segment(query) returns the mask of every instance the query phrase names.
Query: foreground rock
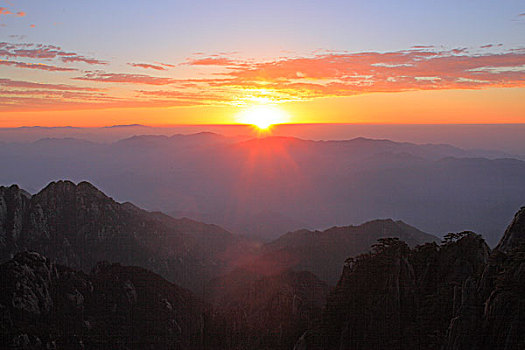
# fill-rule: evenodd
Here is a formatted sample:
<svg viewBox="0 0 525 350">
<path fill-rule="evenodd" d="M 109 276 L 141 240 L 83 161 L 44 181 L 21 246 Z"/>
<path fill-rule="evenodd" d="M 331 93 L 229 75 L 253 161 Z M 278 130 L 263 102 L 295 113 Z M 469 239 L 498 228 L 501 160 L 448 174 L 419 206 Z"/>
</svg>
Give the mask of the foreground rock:
<svg viewBox="0 0 525 350">
<path fill-rule="evenodd" d="M 296 272 L 288 271 L 273 275 L 267 275 L 257 274 L 252 271 L 238 269 L 213 281 L 209 291 L 209 297 L 219 313 L 229 321 L 223 323 L 222 333 L 232 335 L 225 339 L 224 345 L 229 349 L 291 349 L 298 338 L 308 329 L 319 322 L 329 289 L 327 285 L 310 272 Z"/>
<path fill-rule="evenodd" d="M 525 208 L 522 208 L 516 215 L 496 249 L 492 253 L 481 237 L 471 232 L 447 235 L 443 244 L 430 243 L 410 249 L 407 244 L 396 239 L 380 239 L 370 253 L 348 259 L 338 284 L 328 298 L 322 321 L 303 335 L 295 345 L 295 349 L 417 349 L 484 350 L 495 349 L 516 350 L 525 348 Z"/>
<path fill-rule="evenodd" d="M 136 267 L 125 267 L 118 264 L 100 263 L 89 275 L 56 264 L 36 252 L 24 252 L 16 255 L 12 260 L 0 265 L 0 277 L 2 281 L 0 292 L 0 307 L 2 314 L 0 321 L 0 344 L 7 347 L 23 349 L 101 349 L 121 349 L 130 348 L 153 349 L 200 349 L 205 345 L 207 324 L 210 314 L 209 308 L 188 291 L 170 283 L 152 272 Z"/>
</svg>

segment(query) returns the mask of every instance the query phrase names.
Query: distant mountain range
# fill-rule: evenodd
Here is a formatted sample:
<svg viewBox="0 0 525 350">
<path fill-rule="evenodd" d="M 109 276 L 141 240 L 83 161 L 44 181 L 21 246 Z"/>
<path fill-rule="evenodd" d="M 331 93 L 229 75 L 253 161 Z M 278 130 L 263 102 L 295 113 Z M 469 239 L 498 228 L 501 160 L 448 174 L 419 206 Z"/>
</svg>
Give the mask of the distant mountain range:
<svg viewBox="0 0 525 350">
<path fill-rule="evenodd" d="M 517 124 L 353 124 L 321 123 L 303 124 L 281 124 L 272 126 L 272 135 L 279 136 L 290 136 L 303 139 L 320 140 L 345 140 L 361 137 L 373 139 L 388 139 L 396 141 L 404 141 L 420 144 L 426 143 L 454 145 L 463 149 L 476 150 L 486 149 L 503 151 L 517 156 L 525 161 L 525 141 L 523 137 L 525 130 L 525 123 Z M 0 142 L 33 142 L 43 138 L 79 138 L 96 142 L 109 143 L 136 135 L 159 135 L 190 134 L 207 131 L 228 136 L 244 135 L 246 139 L 253 137 L 254 133 L 251 125 L 226 124 L 204 125 L 168 125 L 159 127 L 137 124 L 125 124 L 100 127 L 83 127 L 61 126 L 52 127 L 42 126 L 29 126 L 10 128 L 0 128 Z"/>
<path fill-rule="evenodd" d="M 411 223 L 428 233 L 440 236 L 453 231 L 473 230 L 482 234 L 493 247 L 499 239 L 502 231 L 516 207 L 525 204 L 525 162 L 501 152 L 485 151 L 469 151 L 447 145 L 417 144 L 360 138 L 343 141 L 311 141 L 288 137 L 273 137 L 254 139 L 242 137 L 227 137 L 210 132 L 190 135 L 158 136 L 135 136 L 112 143 L 98 143 L 69 138 L 63 139 L 48 138 L 31 143 L 4 143 L 0 149 L 0 160 L 3 170 L 0 174 L 0 183 L 7 185 L 17 183 L 34 194 L 51 181 L 66 178 L 76 181 L 88 180 L 121 201 L 130 201 L 150 210 L 159 210 L 177 217 L 185 216 L 196 220 L 217 224 L 232 232 L 269 241 L 288 231 L 303 229 L 324 229 L 334 225 L 343 226 L 360 223 L 378 218 L 391 218 Z"/>
</svg>

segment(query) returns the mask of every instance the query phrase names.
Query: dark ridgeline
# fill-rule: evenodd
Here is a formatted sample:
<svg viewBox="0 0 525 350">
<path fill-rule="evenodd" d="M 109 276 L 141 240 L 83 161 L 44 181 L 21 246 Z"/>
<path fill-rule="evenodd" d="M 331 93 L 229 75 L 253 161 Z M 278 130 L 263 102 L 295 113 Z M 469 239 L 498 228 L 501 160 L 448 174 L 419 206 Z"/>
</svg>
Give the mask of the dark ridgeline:
<svg viewBox="0 0 525 350">
<path fill-rule="evenodd" d="M 379 239 L 385 237 L 396 237 L 405 242 L 411 247 L 428 242 L 439 242 L 438 238 L 421 231 L 401 221 L 394 221 L 390 219 L 372 221 L 356 226 L 333 227 L 323 231 L 317 231 L 301 230 L 287 233 L 275 240 L 265 245 L 260 256 L 255 262 L 262 261 L 270 261 L 274 264 L 280 264 L 286 268 L 292 268 L 298 271 L 310 271 L 331 285 L 335 285 L 339 279 L 344 261 L 349 257 L 365 252 Z"/>
<path fill-rule="evenodd" d="M 519 211 L 492 253 L 481 237 L 471 232 L 446 235 L 444 243 L 436 244 L 435 238 L 399 221 L 378 220 L 355 227 L 335 227 L 323 232 L 303 230 L 287 234 L 260 249 L 216 226 L 144 211 L 128 203 L 119 204 L 89 184 L 61 181 L 51 184 L 34 197 L 15 186 L 0 188 L 0 254 L 3 262 L 0 266 L 0 345 L 18 349 L 73 348 L 100 349 L 308 349 L 437 349 L 454 350 L 523 349 L 525 344 L 525 207 Z M 316 277 L 312 272 L 327 280 L 343 266 L 342 256 L 347 258 L 337 286 L 329 293 L 328 285 Z M 348 258 L 365 251 L 377 237 L 371 252 Z M 171 282 L 196 289 L 196 294 Z M 171 283 L 147 268 L 168 278 Z"/>
</svg>

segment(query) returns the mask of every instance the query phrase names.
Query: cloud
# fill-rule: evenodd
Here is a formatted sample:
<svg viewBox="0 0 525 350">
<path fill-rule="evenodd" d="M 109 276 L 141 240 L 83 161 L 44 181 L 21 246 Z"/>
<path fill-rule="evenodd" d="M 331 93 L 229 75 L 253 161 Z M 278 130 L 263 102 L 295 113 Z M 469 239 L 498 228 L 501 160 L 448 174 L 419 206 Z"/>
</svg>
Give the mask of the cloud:
<svg viewBox="0 0 525 350">
<path fill-rule="evenodd" d="M 186 62 L 187 65 L 198 66 L 237 66 L 242 65 L 240 66 L 244 65 L 232 59 L 224 57 L 207 57 L 205 58 L 191 59 Z"/>
<path fill-rule="evenodd" d="M 14 96 L 39 96 L 49 98 L 76 99 L 101 101 L 103 100 L 107 101 L 111 100 L 115 100 L 115 98 L 101 93 L 95 92 L 74 91 L 56 90 L 22 90 L 4 89 L 0 89 L 0 96 L 10 96 L 11 99 L 16 99 L 19 97 L 11 97 Z"/>
<path fill-rule="evenodd" d="M 229 57 L 225 54 L 191 57 L 184 62 L 187 75 L 194 71 L 196 75 L 183 78 L 142 74 L 120 73 L 99 70 L 85 71 L 72 79 L 76 81 L 88 81 L 97 86 L 110 83 L 119 86 L 118 92 L 112 89 L 104 90 L 104 98 L 92 97 L 96 107 L 117 105 L 122 107 L 145 106 L 179 106 L 231 104 L 240 105 L 260 101 L 275 102 L 298 101 L 337 96 L 352 96 L 361 94 L 426 90 L 504 88 L 509 87 L 525 87 L 525 48 L 515 48 L 505 52 L 491 53 L 486 51 L 501 44 L 486 44 L 484 54 L 470 52 L 464 48 L 441 50 L 432 46 L 415 46 L 407 50 L 387 52 L 318 52 L 303 56 L 296 55 L 263 61 Z M 80 56 L 51 45 L 19 44 L 13 49 L 13 44 L 0 43 L 0 57 L 4 51 L 24 57 L 43 59 L 74 60 Z M 75 91 L 96 92 L 100 90 L 65 84 L 48 84 L 0 79 L 0 86 L 11 89 Z M 9 65 L 27 68 L 53 70 L 62 68 L 57 66 L 10 61 L 0 61 L 0 65 Z M 134 67 L 162 71 L 173 65 L 156 62 L 154 64 L 140 63 L 128 63 Z M 56 104 L 62 106 L 59 96 L 64 99 L 64 106 L 73 106 L 65 94 L 51 93 Z M 9 93 L 5 95 L 16 97 L 21 104 L 12 104 L 10 108 L 23 108 L 21 98 L 35 98 L 34 93 L 24 96 Z M 203 76 L 199 66 L 208 66 L 212 71 Z M 140 91 L 126 85 L 143 85 Z M 120 98 L 134 94 L 133 98 Z"/>
<path fill-rule="evenodd" d="M 31 111 L 54 110 L 102 109 L 113 108 L 132 108 L 155 107 L 192 106 L 199 104 L 195 102 L 166 100 L 132 99 L 120 98 L 103 94 L 73 91 L 33 90 L 29 91 L 21 90 L 4 90 L 0 89 L 0 110 L 5 111 Z"/>
<path fill-rule="evenodd" d="M 76 91 L 89 91 L 96 92 L 103 91 L 103 89 L 87 87 L 82 87 L 64 84 L 55 84 L 39 83 L 13 80 L 9 79 L 0 79 L 0 86 L 12 88 L 33 89 L 48 89 L 53 90 Z"/>
<path fill-rule="evenodd" d="M 135 67 L 147 69 L 162 70 L 166 70 L 166 68 L 161 65 L 157 65 L 141 63 L 128 63 L 128 65 Z"/>
<path fill-rule="evenodd" d="M 61 67 L 39 63 L 27 63 L 23 62 L 11 61 L 1 60 L 0 58 L 0 65 L 9 66 L 13 66 L 19 68 L 37 69 L 49 71 L 75 71 L 78 69 L 71 68 Z"/>
<path fill-rule="evenodd" d="M 95 72 L 88 72 L 83 76 L 74 78 L 72 79 L 80 80 L 101 82 L 108 83 L 136 84 L 160 85 L 164 85 L 171 84 L 178 81 L 171 78 L 159 77 L 155 77 L 147 75 L 139 74 L 112 73 L 108 73 L 97 71 Z"/>
<path fill-rule="evenodd" d="M 13 15 L 17 17 L 22 17 L 26 16 L 26 13 L 23 11 L 18 11 L 15 13 L 14 13 L 8 9 L 4 7 L 0 7 L 0 15 Z"/>
<path fill-rule="evenodd" d="M 12 34 L 8 36 L 10 37 L 8 38 L 10 38 L 18 40 L 24 40 L 26 37 L 26 35 L 22 35 Z"/>
<path fill-rule="evenodd" d="M 143 96 L 148 96 L 167 99 L 177 101 L 185 101 L 191 103 L 198 102 L 200 104 L 206 101 L 210 103 L 226 103 L 231 100 L 231 96 L 228 96 L 223 93 L 208 93 L 200 91 L 193 91 L 193 92 L 185 90 L 157 90 L 149 91 L 139 90 L 136 92 Z"/>
<path fill-rule="evenodd" d="M 156 62 L 154 63 L 165 67 L 172 68 L 176 67 L 175 65 L 171 64 L 164 63 L 158 62 Z"/>
<path fill-rule="evenodd" d="M 525 53 L 520 51 L 497 54 L 474 55 L 468 53 L 466 49 L 461 48 L 445 51 L 438 51 L 423 49 L 381 53 L 375 52 L 315 55 L 311 57 L 296 57 L 236 66 L 225 77 L 200 82 L 209 87 L 220 87 L 240 91 L 259 90 L 283 99 L 304 99 L 333 96 L 350 96 L 358 94 L 377 92 L 397 92 L 414 90 L 461 89 L 476 89 L 492 87 L 512 87 L 525 86 Z M 216 63 L 220 66 L 224 62 L 232 62 L 232 60 L 221 60 Z M 212 64 L 215 60 L 206 60 L 207 64 Z"/>
<path fill-rule="evenodd" d="M 69 52 L 62 50 L 59 46 L 28 43 L 14 43 L 0 42 L 0 56 L 11 58 L 49 59 L 58 59 L 65 63 L 72 62 L 81 62 L 94 65 L 105 65 L 107 62 L 93 58 L 86 57 L 73 52 Z"/>
</svg>

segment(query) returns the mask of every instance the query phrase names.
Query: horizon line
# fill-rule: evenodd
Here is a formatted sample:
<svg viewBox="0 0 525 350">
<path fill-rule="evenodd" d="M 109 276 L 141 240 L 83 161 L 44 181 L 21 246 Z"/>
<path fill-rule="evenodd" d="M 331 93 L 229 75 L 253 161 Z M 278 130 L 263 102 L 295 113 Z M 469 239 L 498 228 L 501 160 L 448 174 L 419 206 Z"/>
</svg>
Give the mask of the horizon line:
<svg viewBox="0 0 525 350">
<path fill-rule="evenodd" d="M 209 126 L 218 127 L 252 127 L 253 124 L 240 123 L 192 124 L 148 124 L 133 123 L 129 124 L 106 125 L 92 126 L 55 125 L 51 126 L 41 125 L 32 125 L 10 126 L 0 127 L 0 130 L 11 129 L 36 128 L 63 128 L 104 129 L 112 129 L 140 127 L 149 128 L 162 128 L 185 127 L 205 127 Z M 355 122 L 357 123 L 325 122 L 320 123 L 314 122 L 308 123 L 284 123 L 272 124 L 272 127 L 287 126 L 320 126 L 339 125 L 372 126 L 456 126 L 502 126 L 525 125 L 525 122 L 508 123 L 381 123 Z"/>
</svg>

